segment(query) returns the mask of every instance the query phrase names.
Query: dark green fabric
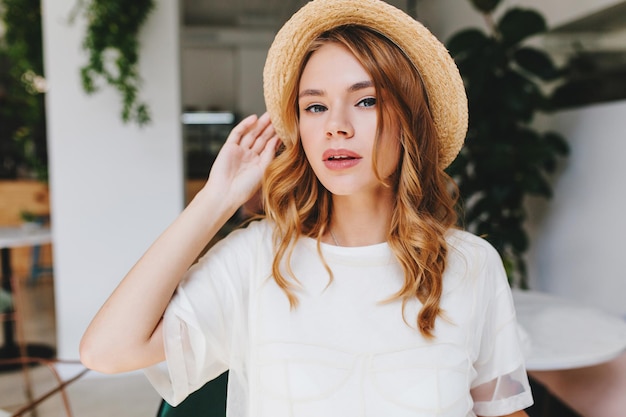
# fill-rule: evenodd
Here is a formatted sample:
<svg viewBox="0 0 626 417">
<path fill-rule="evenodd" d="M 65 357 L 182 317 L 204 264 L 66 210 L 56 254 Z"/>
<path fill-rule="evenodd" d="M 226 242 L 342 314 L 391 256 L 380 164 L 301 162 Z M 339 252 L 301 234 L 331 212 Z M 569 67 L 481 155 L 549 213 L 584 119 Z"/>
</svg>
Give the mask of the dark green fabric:
<svg viewBox="0 0 626 417">
<path fill-rule="evenodd" d="M 226 402 L 228 371 L 217 378 L 208 382 L 201 388 L 187 397 L 182 403 L 175 407 L 173 407 L 163 400 L 156 416 L 158 417 L 225 417 L 226 413 Z"/>
</svg>

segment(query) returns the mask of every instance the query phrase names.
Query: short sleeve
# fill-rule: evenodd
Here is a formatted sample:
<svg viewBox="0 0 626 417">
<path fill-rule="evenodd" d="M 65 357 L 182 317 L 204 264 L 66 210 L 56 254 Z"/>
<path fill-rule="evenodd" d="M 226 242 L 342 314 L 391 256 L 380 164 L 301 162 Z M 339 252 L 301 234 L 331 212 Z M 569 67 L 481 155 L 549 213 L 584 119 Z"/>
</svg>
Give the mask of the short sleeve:
<svg viewBox="0 0 626 417">
<path fill-rule="evenodd" d="M 218 376 L 228 368 L 227 340 L 225 316 L 222 304 L 225 299 L 218 294 L 229 291 L 225 289 L 217 289 L 206 268 L 204 260 L 191 269 L 179 286 L 163 317 L 163 336 L 167 363 L 146 369 L 145 373 L 160 395 L 171 405 L 177 405 L 192 392 L 200 388 L 205 382 Z M 211 265 L 212 270 L 216 270 L 216 265 Z"/>
<path fill-rule="evenodd" d="M 180 403 L 190 394 L 228 369 L 241 369 L 235 362 L 246 354 L 240 350 L 246 346 L 247 324 L 247 293 L 254 257 L 254 252 L 258 242 L 258 226 L 251 226 L 246 229 L 237 230 L 218 243 L 189 270 L 179 285 L 163 316 L 163 333 L 166 362 L 144 369 L 145 374 L 159 394 L 170 404 L 174 406 Z"/>
<path fill-rule="evenodd" d="M 482 328 L 478 357 L 474 364 L 476 376 L 472 384 L 471 394 L 474 401 L 473 411 L 479 416 L 501 416 L 529 407 L 533 402 L 525 367 L 523 351 L 511 292 L 501 260 L 496 250 L 489 246 L 483 272 L 485 276 L 483 295 Z"/>
</svg>

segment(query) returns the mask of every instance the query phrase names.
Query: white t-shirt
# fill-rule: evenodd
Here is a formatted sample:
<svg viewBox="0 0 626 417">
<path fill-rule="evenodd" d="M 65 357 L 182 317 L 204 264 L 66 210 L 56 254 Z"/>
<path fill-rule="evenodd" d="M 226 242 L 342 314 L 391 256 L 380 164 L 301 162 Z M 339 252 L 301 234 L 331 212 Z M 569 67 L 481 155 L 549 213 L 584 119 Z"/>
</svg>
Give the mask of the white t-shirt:
<svg viewBox="0 0 626 417">
<path fill-rule="evenodd" d="M 230 368 L 227 408 L 228 417 L 381 417 L 422 417 L 499 416 L 523 409 L 532 404 L 509 286 L 498 254 L 487 242 L 466 232 L 451 230 L 447 238 L 449 252 L 441 304 L 446 316 L 437 318 L 433 341 L 425 339 L 416 328 L 416 317 L 421 305 L 418 300 L 407 303 L 403 321 L 401 301 L 384 302 L 400 289 L 404 279 L 401 267 L 387 243 L 363 247 L 343 247 L 321 244 L 322 253 L 334 276 L 332 284 L 317 251 L 317 242 L 310 238 L 300 237 L 293 252 L 291 267 L 301 286 L 295 291 L 300 305 L 291 310 L 287 297 L 271 277 L 273 254 L 271 222 L 262 219 L 234 232 L 221 241 L 189 270 L 164 314 L 164 339 L 167 362 L 145 369 L 148 378 L 167 402 L 174 405 L 226 370 Z"/>
</svg>

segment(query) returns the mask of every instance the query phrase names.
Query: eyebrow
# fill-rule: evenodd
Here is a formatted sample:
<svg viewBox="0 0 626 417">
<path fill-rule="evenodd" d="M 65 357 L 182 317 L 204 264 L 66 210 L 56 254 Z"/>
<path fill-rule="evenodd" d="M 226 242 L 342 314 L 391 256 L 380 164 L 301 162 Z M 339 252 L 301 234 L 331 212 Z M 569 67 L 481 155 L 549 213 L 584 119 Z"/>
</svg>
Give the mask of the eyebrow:
<svg viewBox="0 0 626 417">
<path fill-rule="evenodd" d="M 373 82 L 370 80 L 366 80 L 368 81 L 364 81 L 358 82 L 354 84 L 348 88 L 348 91 L 353 92 L 363 89 L 369 88 L 374 86 Z"/>
<path fill-rule="evenodd" d="M 348 87 L 347 91 L 352 92 L 358 91 L 364 89 L 369 88 L 375 86 L 371 80 L 364 81 L 358 82 Z M 300 98 L 307 96 L 322 96 L 325 94 L 324 90 L 318 89 L 307 89 L 300 92 L 298 96 Z"/>
</svg>

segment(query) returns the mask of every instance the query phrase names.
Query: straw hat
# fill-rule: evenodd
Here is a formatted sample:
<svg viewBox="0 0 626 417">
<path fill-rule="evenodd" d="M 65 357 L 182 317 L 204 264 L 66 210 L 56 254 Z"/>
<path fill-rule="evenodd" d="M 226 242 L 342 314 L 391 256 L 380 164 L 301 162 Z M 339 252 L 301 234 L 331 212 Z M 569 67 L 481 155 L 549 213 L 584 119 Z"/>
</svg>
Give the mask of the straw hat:
<svg viewBox="0 0 626 417">
<path fill-rule="evenodd" d="M 402 11 L 380 0 L 312 0 L 289 19 L 277 34 L 268 52 L 263 74 L 266 106 L 278 135 L 283 138 L 289 137 L 285 124 L 286 110 L 291 107 L 286 89 L 296 81 L 299 69 L 309 44 L 324 32 L 336 27 L 351 24 L 367 27 L 385 36 L 401 49 L 413 63 L 419 72 L 426 88 L 431 111 L 439 138 L 439 158 L 443 167 L 448 166 L 455 158 L 463 144 L 468 124 L 467 100 L 463 83 L 457 67 L 444 45 L 424 26 Z"/>
</svg>

